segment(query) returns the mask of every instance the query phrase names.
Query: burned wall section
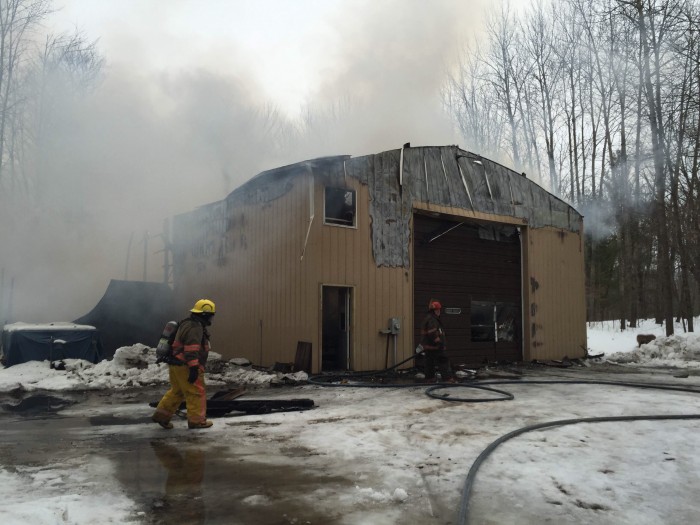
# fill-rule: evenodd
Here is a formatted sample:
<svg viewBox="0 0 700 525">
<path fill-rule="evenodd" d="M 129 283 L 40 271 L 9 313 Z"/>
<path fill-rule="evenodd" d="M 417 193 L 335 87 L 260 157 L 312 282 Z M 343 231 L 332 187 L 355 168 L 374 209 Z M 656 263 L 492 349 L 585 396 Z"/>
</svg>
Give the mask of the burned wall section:
<svg viewBox="0 0 700 525">
<path fill-rule="evenodd" d="M 176 283 L 180 281 L 178 273 L 183 269 L 186 257 L 191 257 L 196 261 L 195 274 L 202 274 L 208 271 L 210 265 L 215 264 L 220 266 L 225 264 L 227 249 L 227 232 L 229 228 L 229 223 L 227 219 L 227 202 L 223 200 L 202 206 L 188 213 L 175 216 L 173 222 L 173 258 Z"/>
<path fill-rule="evenodd" d="M 304 165 L 295 165 L 261 173 L 246 184 L 229 194 L 225 199 L 202 206 L 193 211 L 178 215 L 174 219 L 174 261 L 176 269 L 183 267 L 184 259 L 188 255 L 197 261 L 195 270 L 197 274 L 206 273 L 211 265 L 226 266 L 229 260 L 229 255 L 238 250 L 246 250 L 248 243 L 246 232 L 247 218 L 243 206 L 259 206 L 263 208 L 271 202 L 284 196 L 293 188 L 293 177 L 309 169 Z"/>
<path fill-rule="evenodd" d="M 410 240 L 410 223 L 412 211 L 411 191 L 400 183 L 400 150 L 394 150 L 372 156 L 366 167 L 367 181 L 370 196 L 369 209 L 371 220 L 372 242 L 374 259 L 377 266 L 398 267 L 408 268 L 410 264 L 409 244 Z"/>
</svg>

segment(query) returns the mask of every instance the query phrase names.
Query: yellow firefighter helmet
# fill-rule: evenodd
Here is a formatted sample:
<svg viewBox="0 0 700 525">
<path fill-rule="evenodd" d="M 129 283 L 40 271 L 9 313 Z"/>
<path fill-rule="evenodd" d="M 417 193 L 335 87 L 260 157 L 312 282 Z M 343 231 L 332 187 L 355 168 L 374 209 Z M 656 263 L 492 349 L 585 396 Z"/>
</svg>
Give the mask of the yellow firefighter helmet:
<svg viewBox="0 0 700 525">
<path fill-rule="evenodd" d="M 203 313 L 208 314 L 215 314 L 215 306 L 214 302 L 208 299 L 201 299 L 196 302 L 194 306 L 189 312 L 201 314 Z"/>
</svg>

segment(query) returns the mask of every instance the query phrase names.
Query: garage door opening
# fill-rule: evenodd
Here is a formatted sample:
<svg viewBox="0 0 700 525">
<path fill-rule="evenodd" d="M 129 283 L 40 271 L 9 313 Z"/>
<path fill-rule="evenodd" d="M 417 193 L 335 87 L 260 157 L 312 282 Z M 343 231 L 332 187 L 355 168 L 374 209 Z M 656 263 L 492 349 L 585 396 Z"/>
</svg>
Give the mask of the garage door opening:
<svg viewBox="0 0 700 525">
<path fill-rule="evenodd" d="M 414 329 L 416 344 L 420 339 L 420 325 L 427 313 L 427 305 L 431 298 L 440 300 L 443 306 L 442 322 L 446 332 L 447 353 L 454 365 L 480 366 L 488 362 L 507 361 L 518 361 L 522 359 L 522 282 L 520 230 L 511 225 L 472 221 L 460 221 L 446 217 L 437 217 L 414 214 Z"/>
<path fill-rule="evenodd" d="M 351 370 L 351 357 L 350 353 L 351 343 L 351 322 L 352 288 L 348 287 L 328 286 L 323 285 L 322 290 L 322 360 L 321 367 L 322 371 Z"/>
</svg>

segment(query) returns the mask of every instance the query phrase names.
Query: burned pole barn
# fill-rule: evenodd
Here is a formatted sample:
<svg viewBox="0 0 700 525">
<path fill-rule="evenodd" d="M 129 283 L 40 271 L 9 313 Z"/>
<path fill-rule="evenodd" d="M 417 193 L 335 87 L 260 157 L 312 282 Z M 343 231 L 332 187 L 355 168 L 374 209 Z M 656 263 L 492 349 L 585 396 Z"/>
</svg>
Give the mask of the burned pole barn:
<svg viewBox="0 0 700 525">
<path fill-rule="evenodd" d="M 244 357 L 261 366 L 293 362 L 300 343 L 311 349 L 308 371 L 378 370 L 411 357 L 420 339 L 420 325 L 431 297 L 442 301 L 448 353 L 453 364 L 477 366 L 487 363 L 576 358 L 586 355 L 585 301 L 582 217 L 575 209 L 521 174 L 455 146 L 407 147 L 362 157 L 338 156 L 310 160 L 262 172 L 221 200 L 173 218 L 173 254 L 175 294 L 183 308 L 202 296 L 217 302 L 213 349 L 227 358 Z"/>
</svg>

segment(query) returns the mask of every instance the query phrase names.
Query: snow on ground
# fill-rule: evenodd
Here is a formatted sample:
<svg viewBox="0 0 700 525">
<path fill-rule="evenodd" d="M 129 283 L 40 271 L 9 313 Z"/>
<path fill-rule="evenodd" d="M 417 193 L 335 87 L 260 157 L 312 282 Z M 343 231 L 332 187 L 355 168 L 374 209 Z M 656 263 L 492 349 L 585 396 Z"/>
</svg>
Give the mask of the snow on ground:
<svg viewBox="0 0 700 525">
<path fill-rule="evenodd" d="M 206 383 L 213 385 L 247 384 L 257 387 L 275 384 L 293 384 L 291 398 L 313 398 L 318 408 L 302 412 L 220 418 L 194 442 L 180 420 L 173 431 L 165 431 L 154 425 L 134 424 L 106 427 L 87 427 L 76 434 L 78 442 L 89 442 L 96 434 L 146 442 L 166 438 L 187 447 L 206 446 L 241 448 L 265 451 L 246 458 L 256 471 L 270 466 L 273 472 L 284 467 L 334 474 L 332 479 L 307 493 L 295 494 L 294 501 L 337 524 L 431 524 L 454 523 L 464 479 L 477 455 L 499 437 L 525 425 L 560 419 L 645 414 L 700 414 L 700 396 L 680 392 L 633 389 L 604 385 L 507 385 L 515 400 L 496 403 L 449 403 L 423 395 L 424 387 L 398 388 L 335 388 L 304 384 L 307 375 L 266 372 L 212 356 Z M 594 523 L 642 525 L 691 522 L 700 512 L 697 502 L 700 436 L 696 420 L 583 424 L 525 434 L 500 446 L 482 466 L 474 488 L 470 523 Z M 11 525 L 138 523 L 137 503 L 112 473 L 116 465 L 98 454 L 84 454 L 41 465 L 0 465 L 0 482 L 5 488 L 0 523 Z M 95 365 L 77 360 L 67 360 L 65 371 L 50 369 L 47 362 L 27 363 L 0 370 L 0 394 L 45 390 L 63 392 L 87 390 L 116 392 L 167 384 L 167 366 L 155 364 L 152 349 L 136 345 L 119 349 L 113 359 Z M 692 333 L 663 337 L 663 328 L 645 321 L 640 328 L 621 331 L 616 323 L 591 323 L 588 328 L 589 355 L 605 354 L 590 364 L 607 362 L 632 369 L 670 367 L 700 370 L 700 339 Z M 236 513 L 274 511 L 284 489 L 240 486 L 235 492 Z M 107 407 L 74 405 L 61 412 L 66 417 L 104 415 L 105 410 L 118 417 L 147 418 L 152 410 L 144 403 L 116 403 Z M 667 374 L 666 380 L 676 385 L 700 387 L 700 376 L 679 379 Z M 636 334 L 656 334 L 657 340 L 637 348 Z M 304 524 L 289 510 L 275 522 Z M 534 379 L 576 370 L 544 369 Z M 295 449 L 304 456 L 297 461 L 282 452 Z M 203 487 L 204 503 L 217 487 Z M 278 389 L 267 395 L 290 395 L 290 390 Z M 349 488 L 338 484 L 338 479 L 353 480 Z M 477 396 L 467 389 L 453 396 Z"/>
<path fill-rule="evenodd" d="M 96 457 L 89 462 L 79 461 L 55 464 L 48 468 L 44 465 L 24 468 L 12 472 L 0 468 L 0 484 L 4 487 L 14 487 L 11 496 L 5 500 L 0 513 L 0 519 L 4 525 L 73 524 L 118 524 L 127 522 L 132 511 L 133 500 L 124 494 L 123 490 L 114 485 L 112 478 L 114 467 L 110 461 L 104 458 Z M 103 509 L 109 509 L 106 514 Z"/>
<path fill-rule="evenodd" d="M 166 364 L 155 364 L 155 350 L 141 344 L 118 349 L 113 359 L 94 364 L 76 359 L 65 360 L 66 370 L 50 370 L 48 362 L 33 361 L 0 369 L 0 393 L 43 390 L 54 391 L 69 391 L 111 389 L 125 389 L 153 385 L 168 385 L 168 373 Z M 618 321 L 589 323 L 587 332 L 589 355 L 605 354 L 603 359 L 612 363 L 687 368 L 700 368 L 700 335 L 683 332 L 683 325 L 676 324 L 676 334 L 668 338 L 664 337 L 664 327 L 651 320 L 639 322 L 639 327 L 620 330 Z M 305 381 L 308 377 L 304 372 L 289 374 L 257 370 L 249 365 L 243 366 L 236 364 L 247 360 L 233 359 L 225 362 L 218 353 L 212 352 L 207 365 L 206 383 L 211 386 L 233 384 L 265 386 L 282 383 L 292 384 Z M 657 339 L 638 348 L 636 340 L 637 334 L 653 334 Z M 700 327 L 700 317 L 694 323 Z"/>
<path fill-rule="evenodd" d="M 117 349 L 113 359 L 102 361 L 96 364 L 77 359 L 65 359 L 65 370 L 51 369 L 48 361 L 32 361 L 0 369 L 0 392 L 14 392 L 44 390 L 53 391 L 69 391 L 111 389 L 125 389 L 153 385 L 168 385 L 168 369 L 166 364 L 156 364 L 155 350 L 141 344 L 131 346 Z M 241 366 L 234 364 L 240 360 L 222 361 L 220 354 L 210 352 L 205 380 L 208 385 L 242 384 L 268 386 L 272 383 L 294 383 L 308 379 L 307 373 L 282 374 L 255 370 L 250 366 Z"/>
<path fill-rule="evenodd" d="M 700 368 L 700 334 L 685 332 L 684 327 L 681 323 L 675 323 L 674 330 L 675 334 L 666 338 L 664 325 L 658 325 L 652 320 L 641 320 L 637 328 L 627 328 L 621 331 L 619 321 L 608 321 L 589 323 L 587 331 L 589 354 L 593 355 L 604 354 L 603 360 L 619 364 L 634 364 L 635 366 L 652 367 Z M 646 344 L 638 345 L 636 339 L 639 334 L 646 335 L 654 335 L 656 339 Z M 695 318 L 694 325 L 699 327 L 700 318 Z"/>
</svg>

